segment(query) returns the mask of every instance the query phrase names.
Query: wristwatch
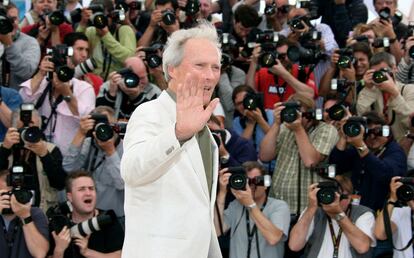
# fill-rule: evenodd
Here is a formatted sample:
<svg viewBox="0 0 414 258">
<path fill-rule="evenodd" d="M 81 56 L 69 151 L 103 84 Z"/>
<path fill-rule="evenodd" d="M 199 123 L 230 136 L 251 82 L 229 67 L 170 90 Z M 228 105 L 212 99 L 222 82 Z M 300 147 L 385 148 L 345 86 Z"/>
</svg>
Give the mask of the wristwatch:
<svg viewBox="0 0 414 258">
<path fill-rule="evenodd" d="M 67 96 L 63 96 L 63 100 L 66 102 L 70 102 L 72 100 L 72 96 L 68 95 Z"/>
<path fill-rule="evenodd" d="M 254 202 L 251 204 L 246 206 L 246 208 L 250 211 L 258 205 Z"/>
<path fill-rule="evenodd" d="M 22 225 L 25 225 L 30 223 L 34 221 L 33 220 L 31 216 L 27 217 L 21 220 L 22 221 Z"/>
<path fill-rule="evenodd" d="M 367 150 L 368 148 L 365 144 L 364 145 L 360 147 L 356 147 L 357 150 L 359 154 L 360 154 Z"/>
<path fill-rule="evenodd" d="M 339 222 L 339 221 L 343 220 L 346 216 L 345 212 L 341 212 L 337 214 L 334 216 L 335 221 Z"/>
</svg>

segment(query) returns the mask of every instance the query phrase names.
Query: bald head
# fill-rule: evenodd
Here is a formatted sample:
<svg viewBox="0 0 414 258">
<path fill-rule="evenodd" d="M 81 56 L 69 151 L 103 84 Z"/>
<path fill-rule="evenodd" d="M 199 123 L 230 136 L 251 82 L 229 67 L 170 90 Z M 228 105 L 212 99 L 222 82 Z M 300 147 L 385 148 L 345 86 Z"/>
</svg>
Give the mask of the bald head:
<svg viewBox="0 0 414 258">
<path fill-rule="evenodd" d="M 124 65 L 125 67 L 129 67 L 140 79 L 140 82 L 143 84 L 147 85 L 148 83 L 147 70 L 145 65 L 142 59 L 138 57 L 134 56 L 135 57 L 130 57 L 125 60 Z"/>
</svg>

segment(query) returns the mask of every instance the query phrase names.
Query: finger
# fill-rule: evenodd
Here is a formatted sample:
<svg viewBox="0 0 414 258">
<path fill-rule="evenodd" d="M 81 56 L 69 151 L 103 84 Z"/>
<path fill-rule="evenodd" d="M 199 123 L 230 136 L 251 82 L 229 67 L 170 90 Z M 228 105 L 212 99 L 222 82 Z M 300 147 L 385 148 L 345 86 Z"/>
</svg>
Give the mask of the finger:
<svg viewBox="0 0 414 258">
<path fill-rule="evenodd" d="M 218 104 L 219 103 L 219 99 L 218 98 L 214 98 L 209 104 L 206 109 L 205 112 L 206 110 L 209 115 L 208 117 L 210 117 L 214 110 Z"/>
</svg>

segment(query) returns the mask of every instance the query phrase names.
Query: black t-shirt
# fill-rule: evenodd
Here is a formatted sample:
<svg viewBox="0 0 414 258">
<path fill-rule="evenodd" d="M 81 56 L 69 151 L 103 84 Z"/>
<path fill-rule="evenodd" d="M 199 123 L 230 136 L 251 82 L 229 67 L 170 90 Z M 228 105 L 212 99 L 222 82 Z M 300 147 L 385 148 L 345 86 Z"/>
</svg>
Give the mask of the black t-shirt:
<svg viewBox="0 0 414 258">
<path fill-rule="evenodd" d="M 121 250 L 123 245 L 124 239 L 124 232 L 118 220 L 114 220 L 116 221 L 111 225 L 91 234 L 89 240 L 88 244 L 88 248 L 98 252 L 106 253 L 110 253 L 116 251 Z M 85 257 L 80 254 L 78 246 L 72 241 L 69 245 L 64 254 L 64 258 L 80 258 Z M 53 237 L 50 237 L 50 254 L 53 254 L 53 252 L 55 245 Z M 100 210 L 100 214 L 102 213 Z"/>
</svg>

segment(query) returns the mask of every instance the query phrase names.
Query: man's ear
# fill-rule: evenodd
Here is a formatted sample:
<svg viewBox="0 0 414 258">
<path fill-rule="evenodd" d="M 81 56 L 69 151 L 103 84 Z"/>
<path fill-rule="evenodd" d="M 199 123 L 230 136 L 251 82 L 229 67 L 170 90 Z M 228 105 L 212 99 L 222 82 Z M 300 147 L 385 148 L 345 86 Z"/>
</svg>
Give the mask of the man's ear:
<svg viewBox="0 0 414 258">
<path fill-rule="evenodd" d="M 175 77 L 175 68 L 171 66 L 168 66 L 167 69 L 168 76 L 172 79 Z"/>
<path fill-rule="evenodd" d="M 72 193 L 71 192 L 67 192 L 66 195 L 68 201 L 72 203 L 73 199 L 72 201 Z"/>
</svg>

